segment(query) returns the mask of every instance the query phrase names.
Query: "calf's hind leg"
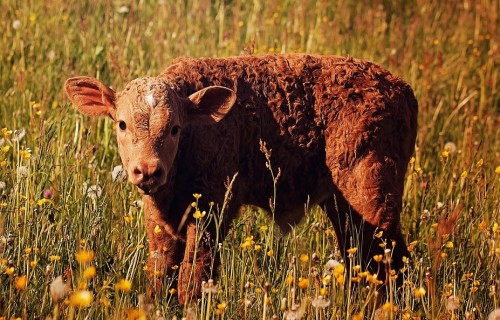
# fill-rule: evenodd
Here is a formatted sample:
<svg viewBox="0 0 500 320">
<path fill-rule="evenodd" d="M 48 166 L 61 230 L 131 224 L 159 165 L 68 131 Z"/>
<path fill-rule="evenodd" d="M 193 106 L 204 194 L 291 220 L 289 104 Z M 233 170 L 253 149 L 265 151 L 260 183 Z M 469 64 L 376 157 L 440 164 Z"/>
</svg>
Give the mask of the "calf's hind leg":
<svg viewBox="0 0 500 320">
<path fill-rule="evenodd" d="M 396 162 L 387 157 L 380 157 L 373 153 L 368 153 L 351 170 L 342 172 L 333 178 L 336 188 L 332 197 L 324 202 L 323 206 L 334 226 L 340 247 L 347 263 L 347 250 L 352 246 L 358 246 L 358 252 L 361 256 L 363 265 L 368 267 L 372 272 L 379 272 L 379 280 L 385 280 L 386 272 L 383 266 L 372 259 L 374 255 L 384 254 L 384 249 L 391 249 L 392 259 L 390 268 L 397 272 L 403 267 L 403 256 L 410 257 L 401 231 L 400 216 L 402 205 L 402 195 L 405 170 L 394 165 Z M 398 285 L 402 285 L 402 277 L 398 276 Z M 381 237 L 375 236 L 379 231 L 383 231 Z M 386 243 L 384 248 L 382 242 Z"/>
</svg>

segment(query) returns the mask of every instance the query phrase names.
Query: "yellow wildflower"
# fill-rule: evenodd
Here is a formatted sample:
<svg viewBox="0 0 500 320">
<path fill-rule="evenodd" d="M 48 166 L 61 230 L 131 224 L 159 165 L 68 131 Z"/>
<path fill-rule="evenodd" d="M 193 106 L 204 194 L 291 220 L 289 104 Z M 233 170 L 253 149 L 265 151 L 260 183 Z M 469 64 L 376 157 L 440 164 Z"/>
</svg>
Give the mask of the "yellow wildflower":
<svg viewBox="0 0 500 320">
<path fill-rule="evenodd" d="M 38 262 L 37 260 L 34 260 L 30 261 L 30 266 L 31 268 L 35 268 L 37 266 Z"/>
<path fill-rule="evenodd" d="M 174 288 L 172 288 L 168 290 L 169 294 L 173 295 L 178 291 Z"/>
<path fill-rule="evenodd" d="M 47 203 L 50 203 L 51 201 L 51 200 L 43 198 L 44 199 L 40 199 L 37 201 L 37 205 L 39 206 L 42 206 Z"/>
<path fill-rule="evenodd" d="M 14 273 L 15 269 L 14 267 L 7 267 L 6 269 L 5 267 L 4 273 L 8 275 L 12 275 Z"/>
<path fill-rule="evenodd" d="M 335 277 L 336 277 L 340 275 L 344 275 L 345 270 L 345 266 L 342 264 L 340 264 L 334 268 L 333 273 Z"/>
<path fill-rule="evenodd" d="M 446 159 L 449 155 L 449 151 L 445 150 L 444 149 L 441 153 L 441 157 L 444 159 Z"/>
<path fill-rule="evenodd" d="M 484 162 L 483 158 L 482 160 L 481 158 L 476 164 L 477 167 L 480 168 L 483 166 Z"/>
<path fill-rule="evenodd" d="M 309 285 L 309 279 L 305 278 L 299 278 L 298 285 L 301 289 L 306 289 Z"/>
<path fill-rule="evenodd" d="M 354 315 L 353 315 L 352 319 L 355 320 L 362 320 L 364 315 L 363 311 L 360 311 L 360 312 Z"/>
<path fill-rule="evenodd" d="M 99 301 L 105 308 L 109 308 L 111 305 L 111 304 L 110 300 L 106 297 L 103 297 L 99 299 Z"/>
<path fill-rule="evenodd" d="M 154 233 L 157 234 L 161 233 L 162 231 L 161 227 L 158 225 L 156 225 L 154 229 Z"/>
<path fill-rule="evenodd" d="M 131 215 L 127 215 L 123 217 L 125 218 L 124 219 L 125 223 L 129 223 L 130 224 L 133 220 L 133 216 Z"/>
<path fill-rule="evenodd" d="M 426 292 L 425 288 L 421 287 L 420 287 L 416 289 L 415 288 L 414 293 L 415 297 L 419 298 L 425 296 Z"/>
<path fill-rule="evenodd" d="M 495 169 L 495 173 L 498 174 L 500 174 L 500 166 L 497 166 Z"/>
<path fill-rule="evenodd" d="M 254 243 L 253 236 L 248 236 L 250 237 L 246 237 L 244 242 L 239 246 L 243 249 L 244 249 L 248 248 L 254 245 L 255 241 Z"/>
<path fill-rule="evenodd" d="M 274 252 L 272 249 L 270 250 L 266 253 L 268 255 L 266 256 L 272 257 L 274 253 Z"/>
<path fill-rule="evenodd" d="M 374 256 L 373 257 L 374 261 L 379 263 L 380 262 L 383 260 L 383 255 L 376 255 Z"/>
<path fill-rule="evenodd" d="M 2 128 L 1 131 L 4 136 L 7 137 L 11 136 L 13 132 L 12 130 L 8 130 L 7 128 Z"/>
<path fill-rule="evenodd" d="M 86 268 L 83 273 L 83 278 L 88 280 L 94 278 L 96 275 L 96 270 L 95 266 L 91 266 L 87 268 Z"/>
<path fill-rule="evenodd" d="M 465 169 L 461 174 L 461 178 L 464 179 L 467 177 L 468 173 Z"/>
<path fill-rule="evenodd" d="M 285 279 L 286 284 L 289 285 L 293 282 L 293 277 L 294 276 L 290 275 Z"/>
<path fill-rule="evenodd" d="M 70 305 L 81 308 L 84 307 L 89 307 L 91 304 L 93 300 L 93 293 L 89 291 L 85 290 L 81 290 L 74 292 L 71 296 L 70 301 Z"/>
<path fill-rule="evenodd" d="M 307 263 L 309 260 L 309 256 L 306 254 L 301 254 L 299 258 L 299 260 L 303 263 Z"/>
<path fill-rule="evenodd" d="M 60 256 L 56 255 L 50 255 L 49 258 L 50 261 L 58 261 L 60 260 Z"/>
<path fill-rule="evenodd" d="M 120 279 L 116 285 L 115 286 L 117 290 L 125 292 L 129 292 L 131 289 L 132 284 L 130 280 L 124 279 Z"/>
<path fill-rule="evenodd" d="M 81 249 L 83 250 L 79 250 L 76 254 L 76 259 L 80 264 L 87 263 L 93 261 L 94 257 L 94 252 L 91 250 L 87 250 Z"/>
<path fill-rule="evenodd" d="M 193 215 L 194 218 L 197 219 L 203 218 L 206 214 L 206 212 L 205 211 L 201 212 L 200 210 L 196 210 L 194 214 Z"/>
<path fill-rule="evenodd" d="M 6 145 L 2 147 L 1 150 L 3 153 L 7 153 L 10 149 L 10 146 L 8 145 Z"/>
<path fill-rule="evenodd" d="M 331 277 L 330 275 L 326 275 L 326 276 L 322 278 L 322 281 L 323 285 L 326 285 L 330 283 L 331 281 Z"/>
<path fill-rule="evenodd" d="M 193 197 L 198 200 L 200 198 L 201 198 L 202 195 L 198 193 L 195 193 L 194 192 Z"/>
<path fill-rule="evenodd" d="M 130 320 L 146 320 L 146 315 L 144 310 L 138 309 L 129 309 L 127 313 L 127 319 Z"/>
<path fill-rule="evenodd" d="M 445 247 L 450 249 L 454 247 L 454 245 L 452 241 L 447 241 L 445 245 Z"/>
<path fill-rule="evenodd" d="M 14 286 L 16 289 L 21 291 L 22 290 L 26 289 L 26 288 L 28 284 L 28 280 L 27 276 L 18 276 L 20 277 L 16 277 L 14 281 Z"/>
<path fill-rule="evenodd" d="M 500 229 L 499 228 L 498 222 L 497 224 L 496 222 L 493 224 L 492 231 L 495 233 L 499 232 Z"/>
<path fill-rule="evenodd" d="M 348 248 L 347 252 L 352 255 L 356 253 L 357 251 L 357 247 L 354 247 L 349 249 Z"/>
</svg>

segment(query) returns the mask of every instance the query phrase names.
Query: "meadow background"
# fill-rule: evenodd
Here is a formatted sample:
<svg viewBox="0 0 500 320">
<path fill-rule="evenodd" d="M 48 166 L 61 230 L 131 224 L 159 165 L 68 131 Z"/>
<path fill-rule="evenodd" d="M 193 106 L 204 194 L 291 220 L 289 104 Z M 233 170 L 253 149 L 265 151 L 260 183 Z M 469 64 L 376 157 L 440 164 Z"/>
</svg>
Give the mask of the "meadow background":
<svg viewBox="0 0 500 320">
<path fill-rule="evenodd" d="M 326 0 L 310 1 L 302 0 L 66 1 L 4 0 L 0 1 L 0 243 L 0 319 L 168 319 L 172 318 L 205 319 L 485 319 L 500 303 L 500 219 L 499 22 L 500 0 L 425 1 L 421 0 Z M 82 117 L 71 106 L 61 90 L 66 77 L 90 74 L 119 89 L 135 77 L 158 74 L 177 56 L 221 56 L 287 52 L 346 55 L 375 61 L 411 83 L 419 102 L 419 128 L 415 154 L 409 166 L 404 199 L 403 226 L 412 255 L 402 299 L 389 301 L 375 311 L 374 280 L 356 265 L 357 253 L 352 253 L 353 267 L 345 271 L 335 244 L 332 226 L 319 208 L 313 208 L 303 223 L 283 238 L 262 212 L 246 208 L 226 241 L 216 249 L 223 262 L 214 290 L 205 290 L 201 300 L 184 309 L 176 303 L 176 292 L 166 284 L 162 298 L 153 303 L 145 298 L 148 280 L 144 268 L 148 252 L 138 193 L 125 182 L 111 177 L 114 166 L 120 165 L 111 120 Z"/>
</svg>

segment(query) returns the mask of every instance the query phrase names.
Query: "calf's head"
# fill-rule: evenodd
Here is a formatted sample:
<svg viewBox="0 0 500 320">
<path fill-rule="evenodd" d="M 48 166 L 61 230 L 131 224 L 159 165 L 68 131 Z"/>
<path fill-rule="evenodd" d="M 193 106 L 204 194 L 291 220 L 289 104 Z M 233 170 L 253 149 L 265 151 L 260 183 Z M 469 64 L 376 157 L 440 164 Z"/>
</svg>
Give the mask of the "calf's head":
<svg viewBox="0 0 500 320">
<path fill-rule="evenodd" d="M 182 129 L 189 125 L 198 125 L 211 124 L 219 121 L 229 112 L 236 99 L 235 92 L 225 87 L 213 86 L 202 89 L 186 97 L 180 96 L 163 80 L 159 78 L 139 78 L 129 83 L 123 91 L 117 93 L 96 79 L 88 77 L 78 77 L 68 79 L 65 84 L 65 90 L 68 96 L 77 109 L 84 114 L 92 116 L 107 116 L 115 121 L 118 146 L 121 159 L 128 174 L 129 181 L 138 187 L 143 194 L 153 194 L 166 183 L 169 171 L 172 167 L 178 148 L 179 140 Z"/>
</svg>

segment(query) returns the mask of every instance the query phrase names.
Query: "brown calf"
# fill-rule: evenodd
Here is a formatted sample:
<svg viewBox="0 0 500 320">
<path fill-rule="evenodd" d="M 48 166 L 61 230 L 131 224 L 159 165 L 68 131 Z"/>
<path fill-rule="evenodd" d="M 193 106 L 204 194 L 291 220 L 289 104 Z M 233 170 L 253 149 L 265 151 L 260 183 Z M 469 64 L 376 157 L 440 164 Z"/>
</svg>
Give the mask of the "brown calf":
<svg viewBox="0 0 500 320">
<path fill-rule="evenodd" d="M 232 186 L 232 196 L 224 214 L 225 222 L 231 222 L 242 205 L 249 204 L 268 209 L 274 186 L 258 142 L 263 141 L 272 152 L 271 164 L 282 171 L 277 183 L 275 221 L 285 232 L 304 217 L 304 203 L 318 204 L 324 209 L 334 225 L 340 247 L 345 255 L 356 228 L 360 238 L 363 261 L 369 265 L 373 256 L 384 251 L 373 238 L 376 230 L 384 230 L 384 238 L 394 240 L 392 267 L 397 271 L 402 265 L 402 257 L 408 254 L 401 230 L 400 219 L 404 178 L 408 162 L 413 152 L 416 135 L 417 102 L 410 87 L 399 78 L 371 62 L 336 56 L 285 55 L 266 55 L 225 58 L 177 59 L 158 77 L 135 79 L 118 94 L 96 79 L 85 77 L 70 78 L 65 85 L 66 92 L 75 106 L 84 114 L 95 116 L 110 116 L 116 123 L 116 132 L 120 155 L 130 181 L 138 187 L 143 196 L 150 252 L 149 269 L 167 272 L 173 265 L 180 265 L 178 287 L 180 303 L 185 303 L 190 296 L 199 292 L 199 285 L 206 277 L 212 260 L 211 249 L 214 240 L 215 226 L 209 226 L 195 256 L 195 224 L 191 209 L 194 193 L 203 194 L 201 200 L 223 203 L 228 179 L 238 173 Z M 222 239 L 226 234 L 230 223 L 225 223 L 222 228 Z M 188 289 L 189 276 L 196 285 Z M 163 232 L 153 232 L 158 225 Z M 209 207 L 202 201 L 201 206 Z"/>
</svg>

